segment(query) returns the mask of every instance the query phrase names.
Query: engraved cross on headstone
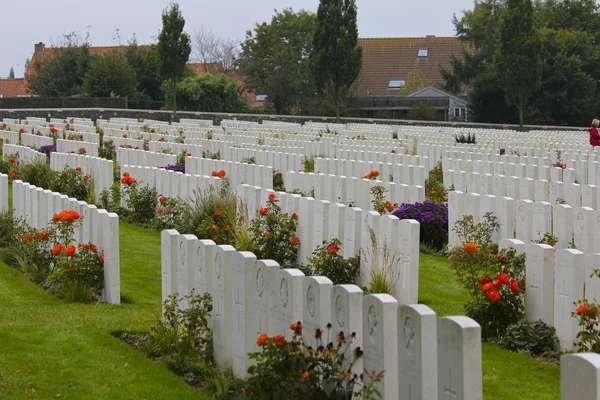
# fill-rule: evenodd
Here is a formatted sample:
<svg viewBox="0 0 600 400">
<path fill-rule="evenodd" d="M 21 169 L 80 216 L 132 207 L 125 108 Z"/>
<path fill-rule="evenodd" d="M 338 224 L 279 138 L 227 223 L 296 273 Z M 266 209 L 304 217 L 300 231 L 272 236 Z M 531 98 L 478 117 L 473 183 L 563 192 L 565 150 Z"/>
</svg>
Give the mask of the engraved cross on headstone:
<svg viewBox="0 0 600 400">
<path fill-rule="evenodd" d="M 448 386 L 444 388 L 444 400 L 456 400 L 458 399 L 456 390 L 452 390 L 451 369 L 449 369 L 449 373 L 448 378 L 449 376 L 449 381 Z"/>
<path fill-rule="evenodd" d="M 565 281 L 563 278 L 562 283 L 562 289 L 559 293 L 561 305 L 561 320 L 565 321 L 565 304 L 567 303 L 568 299 L 568 294 L 566 293 L 565 286 Z"/>
</svg>

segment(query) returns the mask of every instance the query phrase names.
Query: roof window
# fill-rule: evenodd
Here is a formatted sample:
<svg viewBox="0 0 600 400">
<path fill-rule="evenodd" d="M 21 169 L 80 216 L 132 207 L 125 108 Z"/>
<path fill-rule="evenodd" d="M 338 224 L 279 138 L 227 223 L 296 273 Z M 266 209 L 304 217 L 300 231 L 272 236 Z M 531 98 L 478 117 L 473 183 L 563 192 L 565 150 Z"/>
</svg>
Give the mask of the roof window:
<svg viewBox="0 0 600 400">
<path fill-rule="evenodd" d="M 428 57 L 428 48 L 420 48 L 418 51 L 418 57 Z"/>
<path fill-rule="evenodd" d="M 401 87 L 405 85 L 405 80 L 397 79 L 393 79 L 389 81 L 389 85 L 388 88 L 393 90 L 397 90 L 401 88 Z"/>
</svg>

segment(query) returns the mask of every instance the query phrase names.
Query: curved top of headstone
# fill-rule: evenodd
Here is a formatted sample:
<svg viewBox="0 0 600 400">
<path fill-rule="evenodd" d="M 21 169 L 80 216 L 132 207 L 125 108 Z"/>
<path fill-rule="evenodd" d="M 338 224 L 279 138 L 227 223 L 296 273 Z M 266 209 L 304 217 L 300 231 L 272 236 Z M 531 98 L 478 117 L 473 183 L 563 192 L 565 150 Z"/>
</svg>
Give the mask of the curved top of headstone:
<svg viewBox="0 0 600 400">
<path fill-rule="evenodd" d="M 480 328 L 480 325 L 474 320 L 468 317 L 464 316 L 450 316 L 448 317 L 443 317 L 439 319 L 440 322 L 445 321 L 447 323 L 451 322 L 455 325 L 464 329 L 473 328 Z"/>
</svg>

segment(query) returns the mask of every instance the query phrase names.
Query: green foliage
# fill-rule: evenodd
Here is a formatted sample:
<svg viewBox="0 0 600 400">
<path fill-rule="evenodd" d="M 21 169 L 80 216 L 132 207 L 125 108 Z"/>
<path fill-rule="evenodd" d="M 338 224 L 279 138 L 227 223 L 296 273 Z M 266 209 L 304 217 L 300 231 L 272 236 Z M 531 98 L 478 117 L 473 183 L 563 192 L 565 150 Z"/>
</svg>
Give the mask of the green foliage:
<svg viewBox="0 0 600 400">
<path fill-rule="evenodd" d="M 51 182 L 50 190 L 57 192 L 82 201 L 87 201 L 90 193 L 91 183 L 92 182 L 89 177 L 76 169 L 66 169 L 56 173 L 53 180 Z"/>
<path fill-rule="evenodd" d="M 154 228 L 160 231 L 167 229 L 175 229 L 179 230 L 182 225 L 184 220 L 189 213 L 189 206 L 181 200 L 176 198 L 169 198 L 162 195 L 159 199 L 159 204 L 154 221 Z"/>
<path fill-rule="evenodd" d="M 315 165 L 314 156 L 312 157 L 305 157 L 303 160 L 303 166 L 304 170 L 302 170 L 306 173 L 310 173 L 313 172 L 314 174 Z"/>
<path fill-rule="evenodd" d="M 541 53 L 541 44 L 533 24 L 533 6 L 531 0 L 507 0 L 505 10 L 499 31 L 498 46 L 494 55 L 494 62 L 497 72 L 500 85 L 504 88 L 507 104 L 516 106 L 519 112 L 519 123 L 522 128 L 524 124 L 524 108 L 531 97 L 541 84 L 542 64 Z"/>
<path fill-rule="evenodd" d="M 334 108 L 336 116 L 339 120 L 341 106 L 349 95 L 351 86 L 357 78 L 362 65 L 362 50 L 358 45 L 357 10 L 355 0 L 321 0 L 319 6 L 317 14 L 317 26 L 313 41 L 313 51 L 310 55 L 311 70 L 318 89 Z"/>
<path fill-rule="evenodd" d="M 83 84 L 83 89 L 86 96 L 95 97 L 113 97 L 117 96 L 122 97 L 133 97 L 136 92 L 135 72 L 127 62 L 126 58 L 117 52 L 108 55 L 93 57 L 91 63 L 89 70 L 86 72 Z"/>
<path fill-rule="evenodd" d="M 100 158 L 103 158 L 108 160 L 112 160 L 116 162 L 116 146 L 113 141 L 109 139 L 110 140 L 103 140 L 101 145 L 98 150 L 98 154 Z"/>
<path fill-rule="evenodd" d="M 274 14 L 270 23 L 255 24 L 254 31 L 247 31 L 245 40 L 242 44 L 242 51 L 239 62 L 239 71 L 245 78 L 245 86 L 254 93 L 267 95 L 267 103 L 273 106 L 277 114 L 287 114 L 302 105 L 302 99 L 311 97 L 315 90 L 314 82 L 310 72 L 307 56 L 312 53 L 313 45 L 312 41 L 316 26 L 316 18 L 314 13 L 305 11 L 293 12 L 290 8 L 286 8 Z"/>
<path fill-rule="evenodd" d="M 168 297 L 165 301 L 163 307 L 164 311 L 162 320 L 152 327 L 150 332 L 143 337 L 138 346 L 150 357 L 155 358 L 166 364 L 169 369 L 180 375 L 203 369 L 201 366 L 212 363 L 212 335 L 208 327 L 208 318 L 212 309 L 212 299 L 209 293 L 200 294 L 192 293 L 180 299 L 177 294 Z"/>
<path fill-rule="evenodd" d="M 15 77 L 15 75 L 13 67 L 11 66 L 8 77 L 10 79 L 14 79 Z"/>
<path fill-rule="evenodd" d="M 28 87 L 31 92 L 39 96 L 52 97 L 65 97 L 82 94 L 83 90 L 84 76 L 90 67 L 91 61 L 91 57 L 89 53 L 89 44 L 86 37 L 84 41 L 80 44 L 80 39 L 76 34 L 72 33 L 64 36 L 64 43 L 59 47 L 46 50 L 56 55 L 53 57 L 46 57 L 42 60 L 36 60 L 34 67 L 35 72 L 32 76 L 28 76 Z"/>
<path fill-rule="evenodd" d="M 297 322 L 289 327 L 295 332 L 290 343 L 281 335 L 269 337 L 265 334 L 258 336 L 257 343 L 261 348 L 259 352 L 248 354 L 257 363 L 249 368 L 248 388 L 245 393 L 249 399 L 275 399 L 286 398 L 291 400 L 310 399 L 326 399 L 343 400 L 355 398 L 370 399 L 383 397 L 373 397 L 374 393 L 368 393 L 372 397 L 353 396 L 354 390 L 361 387 L 361 378 L 351 369 L 362 356 L 362 351 L 359 347 L 354 350 L 350 349 L 355 339 L 355 333 L 347 336 L 341 331 L 334 339 L 331 333 L 331 324 L 328 324 L 326 332 L 318 328 L 314 332 L 307 332 L 306 335 L 314 335 L 315 347 L 306 346 L 301 323 Z"/>
<path fill-rule="evenodd" d="M 256 245 L 256 255 L 258 259 L 271 259 L 277 261 L 283 268 L 294 266 L 297 258 L 298 248 L 300 241 L 295 235 L 297 230 L 298 218 L 295 214 L 290 215 L 281 212 L 281 208 L 277 204 L 279 201 L 275 194 L 271 194 L 266 206 L 261 208 L 259 212 L 250 223 L 250 231 Z M 305 218 L 310 218 L 313 216 L 305 216 Z"/>
<path fill-rule="evenodd" d="M 162 12 L 162 29 L 158 35 L 157 56 L 157 63 L 159 75 L 165 82 L 164 86 L 172 97 L 170 101 L 172 108 L 177 109 L 176 92 L 177 84 L 184 76 L 185 70 L 191 51 L 191 40 L 189 35 L 184 32 L 185 20 L 181 14 L 178 3 L 172 3 Z"/>
<path fill-rule="evenodd" d="M 49 189 L 55 186 L 53 182 L 57 175 L 61 175 L 61 172 L 57 173 L 51 170 L 50 165 L 45 162 L 37 162 L 37 161 L 30 164 L 27 164 L 20 168 L 18 178 L 23 181 L 40 188 Z"/>
<path fill-rule="evenodd" d="M 440 160 L 429 173 L 429 175 L 425 182 L 425 195 L 427 200 L 442 204 L 447 202 L 447 195 L 449 190 L 444 186 L 443 177 L 443 173 L 442 164 Z"/>
<path fill-rule="evenodd" d="M 306 268 L 307 272 L 311 275 L 323 276 L 327 277 L 332 281 L 334 285 L 341 284 L 354 284 L 359 275 L 360 269 L 360 259 L 359 255 L 345 260 L 339 252 L 341 243 L 339 239 L 334 238 L 329 241 L 323 241 L 323 244 L 315 249 L 312 256 L 308 260 L 308 264 Z"/>
<path fill-rule="evenodd" d="M 155 188 L 151 187 L 148 185 L 141 187 L 136 183 L 125 186 L 124 191 L 127 198 L 126 203 L 129 213 L 125 219 L 130 222 L 143 225 L 149 223 L 154 219 L 158 203 L 158 194 Z"/>
<path fill-rule="evenodd" d="M 361 249 L 361 256 L 365 259 L 369 259 L 372 266 L 368 278 L 368 284 L 363 290 L 367 293 L 383 293 L 393 295 L 395 294 L 396 285 L 399 275 L 400 266 L 399 265 L 400 260 L 397 254 L 392 254 L 388 242 L 379 243 L 376 232 L 373 229 L 369 228 L 371 246 L 366 248 L 371 250 Z"/>
<path fill-rule="evenodd" d="M 218 112 L 239 113 L 245 111 L 248 106 L 241 94 L 241 89 L 238 84 L 236 79 L 227 76 L 223 74 L 217 75 L 213 75 L 209 73 L 201 76 L 192 76 L 184 78 L 178 85 L 178 89 L 179 105 L 182 110 L 191 111 Z"/>
<path fill-rule="evenodd" d="M 412 102 L 409 114 L 409 119 L 413 120 L 434 121 L 436 116 L 435 114 L 435 110 L 432 105 L 427 102 L 423 101 Z"/>
<path fill-rule="evenodd" d="M 240 161 L 243 163 L 250 164 L 256 164 L 256 158 L 254 157 L 250 157 L 246 158 L 244 158 Z"/>
<path fill-rule="evenodd" d="M 533 356 L 555 356 L 558 345 L 558 340 L 556 336 L 556 331 L 554 327 L 545 323 L 541 320 L 531 322 L 526 319 L 523 319 L 517 323 L 508 327 L 503 337 L 498 341 L 498 345 L 502 348 L 516 352 L 524 353 Z"/>
<path fill-rule="evenodd" d="M 201 192 L 199 191 L 195 192 L 195 199 L 193 203 L 186 212 L 179 228 L 182 233 L 190 234 L 194 234 L 200 239 L 209 239 L 214 241 L 218 244 L 232 244 L 234 239 L 234 230 L 236 226 L 236 196 L 229 188 L 225 187 L 218 191 L 211 189 Z"/>
<path fill-rule="evenodd" d="M 285 192 L 285 188 L 284 183 L 283 174 L 281 171 L 275 170 L 273 172 L 273 190 L 277 192 Z"/>
<path fill-rule="evenodd" d="M 129 43 L 125 52 L 125 56 L 129 64 L 134 71 L 136 82 L 136 91 L 135 98 L 142 100 L 164 100 L 164 95 L 161 89 L 162 82 L 158 75 L 158 61 L 157 46 L 154 44 L 138 46 L 135 35 Z"/>
</svg>

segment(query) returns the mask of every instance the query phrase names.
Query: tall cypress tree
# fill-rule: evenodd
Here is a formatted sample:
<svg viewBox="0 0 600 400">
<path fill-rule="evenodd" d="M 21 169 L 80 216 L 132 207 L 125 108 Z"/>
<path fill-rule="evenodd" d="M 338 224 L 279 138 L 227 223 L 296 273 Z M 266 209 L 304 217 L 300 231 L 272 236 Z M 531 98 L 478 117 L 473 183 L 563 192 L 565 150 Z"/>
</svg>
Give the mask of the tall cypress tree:
<svg viewBox="0 0 600 400">
<path fill-rule="evenodd" d="M 10 68 L 10 69 L 8 78 L 10 79 L 14 79 L 15 77 L 15 75 L 13 67 Z"/>
<path fill-rule="evenodd" d="M 497 48 L 494 57 L 494 62 L 501 87 L 504 89 L 507 105 L 515 105 L 518 110 L 520 127 L 524 125 L 523 109 L 533 94 L 541 85 L 542 66 L 541 53 L 541 44 L 534 26 L 532 0 L 507 0 L 506 7 L 502 20 Z"/>
<path fill-rule="evenodd" d="M 335 110 L 336 117 L 339 121 L 341 106 L 347 98 L 351 87 L 360 72 L 362 60 L 362 50 L 358 45 L 357 10 L 355 0 L 320 0 L 317 16 L 317 27 L 313 42 L 313 51 L 311 55 L 311 68 L 316 86 L 324 97 L 328 100 Z"/>
<path fill-rule="evenodd" d="M 185 20 L 182 16 L 179 7 L 177 3 L 172 3 L 162 12 L 162 24 L 163 26 L 158 38 L 157 50 L 158 58 L 158 71 L 161 78 L 166 81 L 166 86 L 172 97 L 172 105 L 176 111 L 176 92 L 178 82 L 183 78 L 186 65 L 188 61 L 191 50 L 191 43 L 190 36 L 184 32 Z"/>
</svg>

